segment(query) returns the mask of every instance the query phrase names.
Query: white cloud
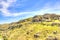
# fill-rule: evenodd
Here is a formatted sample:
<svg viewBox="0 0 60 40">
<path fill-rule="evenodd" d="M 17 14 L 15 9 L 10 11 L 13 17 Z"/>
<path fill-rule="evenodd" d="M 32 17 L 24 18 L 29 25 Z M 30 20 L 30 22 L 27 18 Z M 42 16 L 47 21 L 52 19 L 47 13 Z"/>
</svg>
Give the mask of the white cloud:
<svg viewBox="0 0 60 40">
<path fill-rule="evenodd" d="M 60 9 L 60 5 L 59 2 L 56 2 L 52 7 L 50 3 L 51 2 L 47 2 L 41 10 L 31 12 L 27 12 L 15 13 L 10 13 L 9 10 L 6 9 L 10 6 L 11 3 L 16 2 L 16 0 L 9 0 L 6 2 L 2 1 L 0 4 L 4 5 L 3 6 L 2 10 L 1 8 L 0 11 L 4 12 L 3 13 L 2 15 L 8 17 L 6 16 L 10 16 L 14 17 L 19 16 L 23 14 L 26 14 L 31 13 L 32 15 L 32 12 L 35 16 L 35 14 L 38 15 L 42 13 L 42 14 L 45 13 L 60 13 L 59 11 L 55 11 L 57 12 L 53 11 L 56 9 Z"/>
<path fill-rule="evenodd" d="M 11 3 L 16 2 L 16 0 L 7 0 L 7 2 L 2 1 L 0 4 L 4 5 L 3 6 L 2 10 L 1 8 L 0 11 L 4 13 L 1 14 L 6 17 L 12 16 L 13 17 L 19 16 L 23 14 L 27 14 L 32 12 L 27 12 L 15 13 L 10 13 L 9 10 L 6 9 L 10 6 Z"/>
<path fill-rule="evenodd" d="M 4 5 L 2 6 L 4 7 L 0 9 L 1 12 L 3 12 L 2 15 L 7 16 L 17 16 L 18 14 L 17 13 L 13 13 L 13 14 L 8 11 L 7 9 L 10 5 L 12 3 L 17 1 L 15 0 L 7 0 L 7 2 L 1 1 L 0 4 Z"/>
<path fill-rule="evenodd" d="M 46 13 L 53 13 L 60 14 L 60 3 L 59 5 L 60 2 L 57 2 L 53 5 L 52 6 L 49 2 L 47 3 L 46 3 L 42 9 L 37 12 L 39 14 L 43 13 L 41 14 Z"/>
<path fill-rule="evenodd" d="M 16 2 L 16 0 L 7 0 L 7 2 L 1 1 L 0 4 L 4 5 L 2 6 L 6 8 L 10 6 L 11 3 Z"/>
<path fill-rule="evenodd" d="M 13 17 L 19 16 L 23 14 L 27 14 L 30 13 L 28 14 L 33 13 L 35 12 L 23 12 L 15 13 L 11 13 L 7 10 L 6 9 L 2 9 L 3 14 L 2 15 L 6 17 L 12 16 Z"/>
</svg>

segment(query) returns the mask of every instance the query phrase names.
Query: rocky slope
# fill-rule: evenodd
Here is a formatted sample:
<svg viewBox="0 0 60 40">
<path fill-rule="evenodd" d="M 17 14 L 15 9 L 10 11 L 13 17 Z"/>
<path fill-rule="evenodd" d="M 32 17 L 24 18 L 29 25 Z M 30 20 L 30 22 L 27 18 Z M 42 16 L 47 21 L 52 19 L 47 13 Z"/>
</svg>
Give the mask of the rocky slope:
<svg viewBox="0 0 60 40">
<path fill-rule="evenodd" d="M 33 17 L 22 20 L 20 20 L 20 21 L 8 24 L 6 24 L 0 25 L 0 35 L 2 39 L 3 37 L 3 40 L 60 40 L 60 15 L 52 14 L 46 14 L 42 15 L 37 15 Z"/>
</svg>

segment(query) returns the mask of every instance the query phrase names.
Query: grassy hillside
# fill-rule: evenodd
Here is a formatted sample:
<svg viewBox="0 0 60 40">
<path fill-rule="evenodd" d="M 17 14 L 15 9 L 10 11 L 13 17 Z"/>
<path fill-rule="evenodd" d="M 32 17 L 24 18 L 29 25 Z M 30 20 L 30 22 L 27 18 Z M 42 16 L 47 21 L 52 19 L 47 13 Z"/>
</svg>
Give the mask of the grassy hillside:
<svg viewBox="0 0 60 40">
<path fill-rule="evenodd" d="M 60 15 L 52 14 L 45 14 L 43 15 L 39 15 L 29 18 L 22 20 L 20 20 L 20 21 L 8 24 L 6 24 L 0 25 L 0 40 L 60 40 Z"/>
</svg>

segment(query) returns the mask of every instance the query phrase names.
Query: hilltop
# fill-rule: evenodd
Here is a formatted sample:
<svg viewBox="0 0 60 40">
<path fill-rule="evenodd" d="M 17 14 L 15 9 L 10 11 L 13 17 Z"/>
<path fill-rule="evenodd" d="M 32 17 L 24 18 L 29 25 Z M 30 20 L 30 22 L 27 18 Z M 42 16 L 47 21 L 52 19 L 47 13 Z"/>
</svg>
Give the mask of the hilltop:
<svg viewBox="0 0 60 40">
<path fill-rule="evenodd" d="M 3 37 L 3 40 L 60 40 L 60 15 L 52 14 L 46 14 L 42 15 L 37 15 L 33 17 L 22 20 L 21 20 L 17 22 L 12 22 L 14 23 L 0 25 L 0 35 L 2 39 Z"/>
</svg>

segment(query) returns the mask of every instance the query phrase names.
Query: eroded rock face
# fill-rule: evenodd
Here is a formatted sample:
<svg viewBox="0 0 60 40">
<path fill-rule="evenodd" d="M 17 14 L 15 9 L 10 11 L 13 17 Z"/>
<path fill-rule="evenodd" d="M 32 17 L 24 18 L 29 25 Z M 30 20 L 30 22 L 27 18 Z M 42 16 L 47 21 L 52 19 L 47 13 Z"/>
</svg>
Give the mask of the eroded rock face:
<svg viewBox="0 0 60 40">
<path fill-rule="evenodd" d="M 58 38 L 50 36 L 49 36 L 45 39 L 48 40 L 58 40 Z"/>
<path fill-rule="evenodd" d="M 57 34 L 57 31 L 53 31 L 53 34 Z"/>
<path fill-rule="evenodd" d="M 35 16 L 32 18 L 32 22 L 41 22 L 42 21 L 42 17 L 40 16 Z"/>
<path fill-rule="evenodd" d="M 7 28 L 10 29 L 10 30 L 15 28 L 19 28 L 23 25 L 21 23 L 20 25 L 16 25 L 10 26 Z"/>
<path fill-rule="evenodd" d="M 40 32 L 36 32 L 38 33 L 34 34 L 34 38 L 39 38 L 40 36 Z"/>
<path fill-rule="evenodd" d="M 36 18 L 31 21 L 33 22 L 41 22 L 43 20 Z"/>
<path fill-rule="evenodd" d="M 39 15 L 35 16 L 32 18 L 32 22 L 37 22 L 44 21 L 51 22 L 51 20 L 60 20 L 60 15 L 52 14 L 46 14 L 42 15 Z"/>
<path fill-rule="evenodd" d="M 60 26 L 60 23 L 57 23 L 55 22 L 50 25 L 52 26 L 56 25 Z"/>
<path fill-rule="evenodd" d="M 54 19 L 55 20 L 59 18 L 58 15 L 54 14 L 45 14 L 44 13 L 43 18 L 47 19 L 51 18 L 49 19 Z"/>
<path fill-rule="evenodd" d="M 36 34 L 35 33 L 34 38 L 38 38 L 40 36 Z"/>
</svg>

